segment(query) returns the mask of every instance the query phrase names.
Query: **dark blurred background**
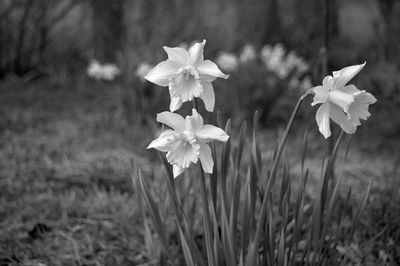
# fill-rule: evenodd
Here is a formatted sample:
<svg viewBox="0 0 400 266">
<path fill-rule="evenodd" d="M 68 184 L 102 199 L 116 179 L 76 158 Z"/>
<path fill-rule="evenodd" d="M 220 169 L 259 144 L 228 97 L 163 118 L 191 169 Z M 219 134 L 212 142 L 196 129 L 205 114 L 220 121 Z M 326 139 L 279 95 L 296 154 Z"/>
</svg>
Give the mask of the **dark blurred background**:
<svg viewBox="0 0 400 266">
<path fill-rule="evenodd" d="M 132 50 L 135 56 L 132 60 L 139 62 L 144 59 L 155 62 L 162 52 L 160 48 L 164 45 L 177 46 L 183 42 L 190 42 L 203 38 L 208 39 L 207 50 L 208 55 L 214 55 L 220 50 L 237 51 L 249 42 L 259 48 L 266 44 L 283 43 L 287 49 L 294 49 L 309 60 L 316 60 L 324 34 L 324 20 L 322 14 L 322 1 L 318 0 L 295 1 L 291 0 L 274 0 L 264 1 L 254 0 L 236 1 L 218 0 L 193 1 L 175 0 L 162 1 L 150 0 L 120 0 L 112 1 L 100 0 L 94 1 L 72 0 L 55 1 L 51 0 L 34 1 L 22 0 L 4 0 L 0 3 L 1 13 L 1 78 L 10 72 L 22 75 L 32 70 L 45 71 L 56 66 L 76 68 L 76 62 L 84 62 L 93 56 L 101 61 L 115 61 L 118 53 L 127 50 Z M 366 60 L 371 63 L 384 62 L 389 65 L 398 63 L 399 53 L 399 4 L 394 0 L 348 0 L 329 1 L 330 17 L 329 33 L 330 39 L 330 57 L 331 67 L 338 67 L 362 60 Z"/>
<path fill-rule="evenodd" d="M 321 70 L 321 49 L 326 35 L 328 42 L 328 71 L 337 70 L 345 66 L 367 61 L 367 66 L 356 81 L 358 86 L 373 93 L 379 101 L 372 107 L 376 112 L 372 121 L 378 124 L 372 131 L 379 128 L 378 133 L 388 137 L 396 137 L 400 131 L 400 122 L 395 117 L 391 123 L 380 123 L 385 117 L 398 110 L 400 98 L 399 52 L 400 48 L 400 4 L 394 0 L 343 0 L 327 1 L 328 24 L 324 26 L 323 6 L 320 0 L 295 1 L 291 0 L 251 0 L 241 1 L 213 0 L 197 1 L 175 0 L 162 1 L 150 0 L 118 0 L 114 1 L 100 0 L 93 1 L 73 0 L 55 1 L 3 0 L 0 4 L 0 78 L 4 80 L 17 76 L 29 80 L 41 78 L 60 79 L 72 82 L 82 76 L 90 61 L 94 59 L 101 63 L 115 63 L 122 72 L 121 82 L 131 90 L 141 91 L 128 101 L 134 102 L 127 112 L 138 112 L 152 115 L 161 110 L 136 110 L 136 106 L 147 105 L 161 106 L 159 102 L 151 99 L 154 95 L 153 89 L 137 88 L 150 85 L 139 85 L 134 73 L 144 63 L 152 65 L 166 58 L 162 46 L 190 45 L 193 41 L 207 39 L 206 57 L 213 59 L 225 52 L 238 57 L 246 45 L 250 45 L 257 53 L 266 45 L 282 45 L 285 55 L 293 52 L 305 61 L 308 67 L 299 78 L 307 77 L 307 85 L 319 85 L 324 74 Z M 216 93 L 222 97 L 242 94 L 257 95 L 247 101 L 236 103 L 240 119 L 248 118 L 257 108 L 261 112 L 263 121 L 280 121 L 281 107 L 285 105 L 280 98 L 291 98 L 288 91 L 290 75 L 276 79 L 277 75 L 254 64 L 240 64 L 236 74 L 230 73 L 233 81 L 225 83 L 219 82 L 216 86 L 225 88 Z M 222 110 L 228 116 L 236 116 L 230 105 L 226 106 L 217 100 L 217 109 Z M 143 103 L 146 97 L 149 104 Z"/>
<path fill-rule="evenodd" d="M 173 0 L 166 1 L 138 0 L 97 1 L 69 0 L 59 1 L 45 0 L 41 1 L 3 0 L 1 4 L 1 76 L 11 71 L 20 75 L 35 69 L 44 71 L 47 67 L 57 65 L 74 65 L 76 60 L 84 60 L 93 56 L 102 61 L 115 61 L 118 53 L 127 49 L 134 50 L 136 62 L 145 59 L 155 61 L 154 54 L 161 47 L 166 44 L 171 46 L 204 38 L 209 40 L 207 52 L 211 55 L 221 50 L 238 51 L 243 45 L 250 43 L 260 48 L 265 44 L 282 42 L 288 49 L 294 49 L 311 60 L 316 58 L 322 44 L 324 20 L 322 16 L 322 1 L 316 0 L 297 1 L 291 0 L 277 0 L 261 1 L 257 0 L 235 1 L 195 1 Z M 362 60 L 377 62 L 397 63 L 398 59 L 399 40 L 398 5 L 395 0 L 382 0 L 352 1 L 337 0 L 329 1 L 330 17 L 329 33 L 330 39 L 330 57 L 332 67 L 339 66 Z"/>
</svg>

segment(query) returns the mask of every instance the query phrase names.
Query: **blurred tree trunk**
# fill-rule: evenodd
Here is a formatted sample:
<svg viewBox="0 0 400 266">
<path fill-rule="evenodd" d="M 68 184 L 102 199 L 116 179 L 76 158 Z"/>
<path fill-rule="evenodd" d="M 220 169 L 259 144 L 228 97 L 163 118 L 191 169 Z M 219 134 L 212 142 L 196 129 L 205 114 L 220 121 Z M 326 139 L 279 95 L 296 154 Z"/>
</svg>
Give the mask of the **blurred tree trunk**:
<svg viewBox="0 0 400 266">
<path fill-rule="evenodd" d="M 116 51 L 121 49 L 121 41 L 123 30 L 123 0 L 92 0 L 91 4 L 93 13 L 93 40 L 94 54 L 96 59 L 102 62 L 112 62 L 116 60 Z"/>
<path fill-rule="evenodd" d="M 394 45 L 398 36 L 395 35 L 394 13 L 395 0 L 380 0 L 378 1 L 381 11 L 382 15 L 385 25 L 385 39 L 383 43 L 384 59 L 384 60 L 388 61 L 392 61 L 394 58 L 396 51 L 396 47 L 395 49 Z"/>
<path fill-rule="evenodd" d="M 19 24 L 18 30 L 18 34 L 15 49 L 15 58 L 14 62 L 13 71 L 18 74 L 23 74 L 21 73 L 25 70 L 24 67 L 25 60 L 23 60 L 23 52 L 24 46 L 25 34 L 27 27 L 28 18 L 30 14 L 32 7 L 33 1 L 26 1 L 28 2 L 24 2 L 23 14 Z"/>
<path fill-rule="evenodd" d="M 270 43 L 275 43 L 282 42 L 283 35 L 281 30 L 282 30 L 281 20 L 280 15 L 280 10 L 278 0 L 269 0 L 269 3 L 267 13 L 267 19 L 265 27 L 265 31 L 263 32 L 262 39 L 261 39 L 263 44 Z"/>
</svg>

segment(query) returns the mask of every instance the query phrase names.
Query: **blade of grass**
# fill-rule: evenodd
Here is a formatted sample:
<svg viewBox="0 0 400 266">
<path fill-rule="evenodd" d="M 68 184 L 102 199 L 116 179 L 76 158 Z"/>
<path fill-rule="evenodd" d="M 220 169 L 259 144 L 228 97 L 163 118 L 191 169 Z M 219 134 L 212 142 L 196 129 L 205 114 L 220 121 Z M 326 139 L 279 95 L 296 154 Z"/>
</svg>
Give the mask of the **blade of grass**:
<svg viewBox="0 0 400 266">
<path fill-rule="evenodd" d="M 269 178 L 267 184 L 265 194 L 267 196 L 275 178 L 279 162 L 285 145 L 291 128 L 293 124 L 296 115 L 304 99 L 312 92 L 308 91 L 300 97 L 293 111 L 282 138 L 279 144 L 277 154 L 272 166 Z M 257 226 L 255 237 L 252 244 L 253 246 L 252 251 L 251 249 L 252 254 L 248 254 L 246 261 L 247 266 L 255 266 L 255 256 L 254 252 L 256 252 L 258 246 L 260 241 L 262 229 L 266 212 L 267 206 L 267 201 L 265 196 L 263 201 L 261 206 L 260 217 L 258 221 Z"/>
<path fill-rule="evenodd" d="M 282 227 L 279 239 L 279 243 L 277 255 L 277 265 L 285 265 L 285 237 L 284 228 Z"/>
<path fill-rule="evenodd" d="M 193 230 L 188 222 L 186 217 L 182 206 L 177 196 L 175 184 L 175 180 L 170 166 L 164 156 L 159 153 L 161 161 L 163 166 L 164 174 L 163 176 L 166 184 L 167 184 L 168 194 L 172 199 L 173 204 L 178 227 L 186 234 L 186 239 L 199 264 L 202 265 L 206 265 L 202 257 L 201 253 L 192 237 L 190 237 L 194 235 Z"/>
<path fill-rule="evenodd" d="M 236 266 L 235 245 L 235 244 L 232 237 L 227 218 L 227 215 L 224 204 L 221 204 L 221 224 L 222 244 L 227 264 L 227 266 Z"/>
<path fill-rule="evenodd" d="M 246 131 L 247 127 L 246 122 L 245 120 L 241 125 L 239 133 L 239 139 L 235 163 L 236 171 L 239 172 L 241 161 L 243 153 L 244 147 L 246 140 Z"/>
<path fill-rule="evenodd" d="M 239 173 L 237 173 L 234 183 L 234 187 L 231 204 L 231 208 L 229 222 L 230 229 L 233 239 L 234 242 L 235 240 L 236 231 L 237 225 L 237 220 L 239 212 L 239 206 L 241 194 L 241 178 Z"/>
<path fill-rule="evenodd" d="M 205 180 L 205 174 L 202 168 L 200 167 L 201 176 L 200 180 L 201 186 L 201 195 L 203 207 L 202 216 L 203 214 L 203 222 L 206 241 L 206 246 L 208 261 L 208 265 L 213 266 L 217 266 L 215 257 L 215 253 L 213 251 L 212 230 L 210 216 L 210 212 L 207 197 L 207 192 Z"/>
<path fill-rule="evenodd" d="M 369 197 L 371 191 L 373 180 L 373 178 L 372 177 L 369 183 L 363 199 L 361 204 L 353 221 L 353 222 L 350 233 L 350 239 L 353 237 L 354 233 L 359 222 L 363 211 L 365 207 Z"/>
<path fill-rule="evenodd" d="M 218 168 L 217 163 L 215 160 L 215 158 L 217 158 L 215 141 L 211 143 L 212 154 L 212 158 L 214 158 L 215 164 L 214 162 L 213 171 L 211 175 L 210 173 L 210 189 L 211 199 L 215 210 L 217 206 L 217 199 L 218 179 Z"/>
<path fill-rule="evenodd" d="M 356 230 L 356 226 L 357 226 L 361 217 L 363 211 L 365 207 L 369 197 L 371 191 L 373 180 L 373 178 L 372 177 L 367 188 L 367 190 L 365 194 L 361 204 L 353 220 L 352 226 L 350 232 L 349 238 L 349 242 L 347 246 L 345 254 L 344 254 L 340 265 L 346 265 L 347 256 L 349 249 L 350 249 L 353 236 Z"/>
<path fill-rule="evenodd" d="M 163 223 L 156 204 L 148 188 L 143 179 L 140 169 L 139 168 L 138 176 L 141 192 L 149 209 L 153 224 L 161 243 L 164 250 L 164 251 L 169 258 L 173 261 L 171 257 L 169 256 L 172 254 L 170 249 L 169 247 L 167 233 L 165 229 L 166 227 Z"/>
<path fill-rule="evenodd" d="M 192 257 L 191 249 L 190 249 L 185 237 L 180 227 L 179 228 L 179 233 L 181 241 L 183 251 L 186 264 L 186 265 L 191 266 L 195 266 L 195 264 L 193 260 L 193 255 Z"/>
<path fill-rule="evenodd" d="M 308 142 L 308 129 L 306 129 L 304 134 L 303 141 L 301 159 L 301 174 L 304 175 L 304 169 L 305 161 L 307 156 Z"/>
<path fill-rule="evenodd" d="M 250 236 L 249 229 L 250 231 L 249 218 L 248 220 L 249 214 L 249 204 L 250 199 L 249 192 L 250 191 L 248 181 L 244 189 L 244 198 L 242 214 L 242 219 L 241 244 L 241 254 L 246 254 L 246 250 L 248 243 L 249 238 L 250 240 Z M 248 179 L 249 181 L 249 176 L 250 174 L 248 172 Z M 244 257 L 241 258 L 244 259 Z"/>
<path fill-rule="evenodd" d="M 222 196 L 223 203 L 226 207 L 227 205 L 227 194 L 226 189 L 227 187 L 226 182 L 229 163 L 230 157 L 231 142 L 231 138 L 229 138 L 227 142 L 223 144 L 222 148 L 221 157 L 221 170 L 220 175 L 221 179 L 221 190 L 223 197 Z M 231 120 L 229 119 L 226 124 L 225 128 L 225 132 L 229 135 L 230 135 L 231 127 Z"/>
</svg>

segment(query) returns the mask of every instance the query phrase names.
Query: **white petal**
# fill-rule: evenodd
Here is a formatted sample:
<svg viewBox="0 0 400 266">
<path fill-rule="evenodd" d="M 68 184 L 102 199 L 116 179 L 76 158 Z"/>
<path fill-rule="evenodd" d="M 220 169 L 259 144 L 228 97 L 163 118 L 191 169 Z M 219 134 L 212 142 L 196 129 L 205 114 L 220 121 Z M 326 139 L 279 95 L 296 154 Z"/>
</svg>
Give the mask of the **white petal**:
<svg viewBox="0 0 400 266">
<path fill-rule="evenodd" d="M 199 158 L 203 169 L 205 173 L 212 173 L 213 171 L 214 162 L 213 161 L 211 149 L 208 144 L 202 143 L 204 144 L 200 144 L 200 153 Z"/>
<path fill-rule="evenodd" d="M 351 84 L 352 85 L 348 85 L 340 89 L 343 92 L 349 94 L 353 94 L 357 92 L 360 92 L 360 90 L 358 90 L 356 86 Z"/>
<path fill-rule="evenodd" d="M 187 130 L 191 132 L 196 132 L 200 130 L 203 127 L 204 123 L 202 116 L 195 110 L 197 109 L 192 109 L 192 116 L 186 116 L 185 121 L 185 130 Z"/>
<path fill-rule="evenodd" d="M 212 81 L 216 78 L 218 77 L 226 79 L 230 76 L 225 74 L 218 68 L 218 66 L 216 64 L 209 60 L 205 60 L 198 63 L 197 67 L 197 71 L 198 71 L 202 80 Z"/>
<path fill-rule="evenodd" d="M 322 86 L 327 87 L 329 89 L 331 89 L 333 86 L 334 85 L 334 81 L 333 77 L 328 75 L 329 76 L 327 76 L 323 79 Z"/>
<path fill-rule="evenodd" d="M 170 110 L 172 112 L 174 112 L 182 107 L 183 103 L 179 96 L 173 97 L 171 95 Z"/>
<path fill-rule="evenodd" d="M 186 66 L 189 62 L 189 55 L 187 51 L 184 48 L 178 47 L 171 48 L 171 47 L 164 46 L 163 48 L 167 54 L 168 55 L 168 59 L 179 64 L 180 66 L 181 67 Z"/>
<path fill-rule="evenodd" d="M 203 51 L 205 43 L 206 45 L 206 40 L 203 40 L 203 41 L 199 43 L 195 43 L 189 50 L 190 62 L 193 66 L 195 66 L 200 62 L 204 60 Z"/>
<path fill-rule="evenodd" d="M 370 115 L 369 110 L 368 112 L 369 105 L 374 103 L 377 101 L 375 97 L 371 94 L 364 91 L 360 91 L 353 94 L 354 96 L 355 101 L 354 102 L 350 107 L 348 111 L 348 116 L 352 122 L 357 124 L 360 125 L 360 119 L 366 120 Z"/>
<path fill-rule="evenodd" d="M 319 129 L 319 130 L 324 137 L 327 138 L 331 135 L 330 124 L 330 104 L 328 103 L 323 103 L 319 108 L 316 114 L 316 121 L 318 125 Z"/>
<path fill-rule="evenodd" d="M 203 91 L 200 97 L 203 100 L 206 110 L 210 112 L 213 112 L 215 104 L 215 95 L 213 87 L 211 83 L 212 82 L 202 82 L 203 87 Z"/>
<path fill-rule="evenodd" d="M 174 178 L 178 177 L 178 176 L 184 172 L 185 168 L 179 167 L 181 166 L 173 165 L 173 170 Z"/>
<path fill-rule="evenodd" d="M 169 60 L 167 60 L 160 63 L 150 70 L 145 77 L 145 79 L 160 86 L 168 86 L 170 77 L 178 73 L 179 69 L 179 65 L 176 63 Z"/>
<path fill-rule="evenodd" d="M 225 131 L 213 125 L 207 124 L 205 125 L 204 125 L 202 129 L 196 133 L 197 138 L 202 142 L 206 142 L 205 143 L 209 142 L 213 140 L 217 140 L 219 141 L 226 142 L 227 141 L 229 137 L 225 132 Z"/>
<path fill-rule="evenodd" d="M 333 103 L 334 104 L 343 109 L 343 111 L 347 113 L 350 106 L 354 101 L 354 99 L 353 95 L 345 93 L 340 90 L 334 90 L 329 92 L 329 102 Z"/>
<path fill-rule="evenodd" d="M 323 103 L 327 101 L 329 96 L 329 91 L 328 87 L 321 86 L 317 86 L 313 88 L 312 89 L 315 94 L 313 100 L 314 101 L 310 104 L 313 106 L 317 104 Z"/>
<path fill-rule="evenodd" d="M 333 121 L 337 124 L 348 134 L 353 134 L 356 132 L 357 126 L 357 125 L 351 122 L 343 111 L 339 108 L 335 106 L 331 106 L 330 112 L 330 116 Z"/>
<path fill-rule="evenodd" d="M 335 77 L 336 83 L 336 88 L 340 88 L 345 86 L 349 81 L 363 69 L 366 63 L 365 61 L 365 63 L 358 65 L 349 66 L 342 69 L 338 71 L 334 71 L 333 74 L 334 79 Z"/>
<path fill-rule="evenodd" d="M 172 130 L 165 130 L 165 131 L 161 133 L 159 137 L 151 142 L 148 146 L 147 149 L 153 148 L 163 152 L 167 152 L 170 144 L 174 141 L 174 136 L 177 134 Z"/>
<path fill-rule="evenodd" d="M 166 157 L 169 163 L 185 168 L 189 167 L 191 163 L 197 163 L 199 157 L 200 151 L 200 145 L 197 143 L 190 143 L 185 140 L 180 140 L 173 142 L 170 146 L 167 155 L 166 153 Z"/>
<path fill-rule="evenodd" d="M 166 125 L 177 131 L 182 132 L 184 129 L 185 124 L 185 120 L 181 115 L 165 111 L 157 115 L 157 121 Z"/>
<path fill-rule="evenodd" d="M 183 103 L 184 102 L 191 101 L 194 97 L 199 97 L 203 91 L 203 88 L 201 83 L 200 80 L 195 79 L 194 77 L 190 76 L 186 79 L 185 75 L 181 74 L 170 79 L 169 86 L 170 93 L 172 97 L 176 97 L 179 96 Z"/>
</svg>

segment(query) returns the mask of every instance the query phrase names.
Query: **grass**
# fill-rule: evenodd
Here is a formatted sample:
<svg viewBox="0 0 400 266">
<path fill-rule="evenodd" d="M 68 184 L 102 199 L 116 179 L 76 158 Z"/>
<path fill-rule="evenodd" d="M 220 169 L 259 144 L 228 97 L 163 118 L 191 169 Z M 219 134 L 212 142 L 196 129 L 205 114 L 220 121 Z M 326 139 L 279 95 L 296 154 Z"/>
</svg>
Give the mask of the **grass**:
<svg viewBox="0 0 400 266">
<path fill-rule="evenodd" d="M 163 184 L 157 157 L 153 152 L 146 151 L 145 147 L 153 138 L 151 126 L 128 126 L 124 118 L 124 110 L 120 107 L 115 87 L 110 84 L 100 84 L 81 78 L 67 85 L 44 80 L 29 83 L 7 82 L 0 83 L 0 265 L 76 265 L 149 265 L 144 243 L 143 224 L 139 214 L 138 197 L 132 188 L 131 177 L 139 166 L 145 176 L 152 180 L 146 183 L 157 186 Z M 345 162 L 342 150 L 337 163 L 338 174 L 343 174 L 345 178 L 341 189 L 343 195 L 351 187 L 355 198 L 359 201 L 371 177 L 375 178 L 372 193 L 348 255 L 350 264 L 373 265 L 400 265 L 400 208 L 400 196 L 395 158 L 391 157 L 390 149 L 378 155 L 363 152 L 362 143 L 353 142 L 349 157 Z M 310 132 L 309 159 L 305 165 L 310 168 L 311 183 L 316 183 L 325 149 L 316 138 L 321 138 L 313 128 Z M 292 173 L 301 171 L 300 155 L 296 155 L 300 145 L 301 132 L 289 138 L 289 145 L 285 152 L 294 154 L 289 156 Z M 275 130 L 264 130 L 259 135 L 259 141 L 262 145 L 262 157 L 266 160 L 273 158 L 270 147 L 276 144 L 268 141 L 277 139 Z M 309 194 L 314 193 L 311 186 Z"/>
</svg>

